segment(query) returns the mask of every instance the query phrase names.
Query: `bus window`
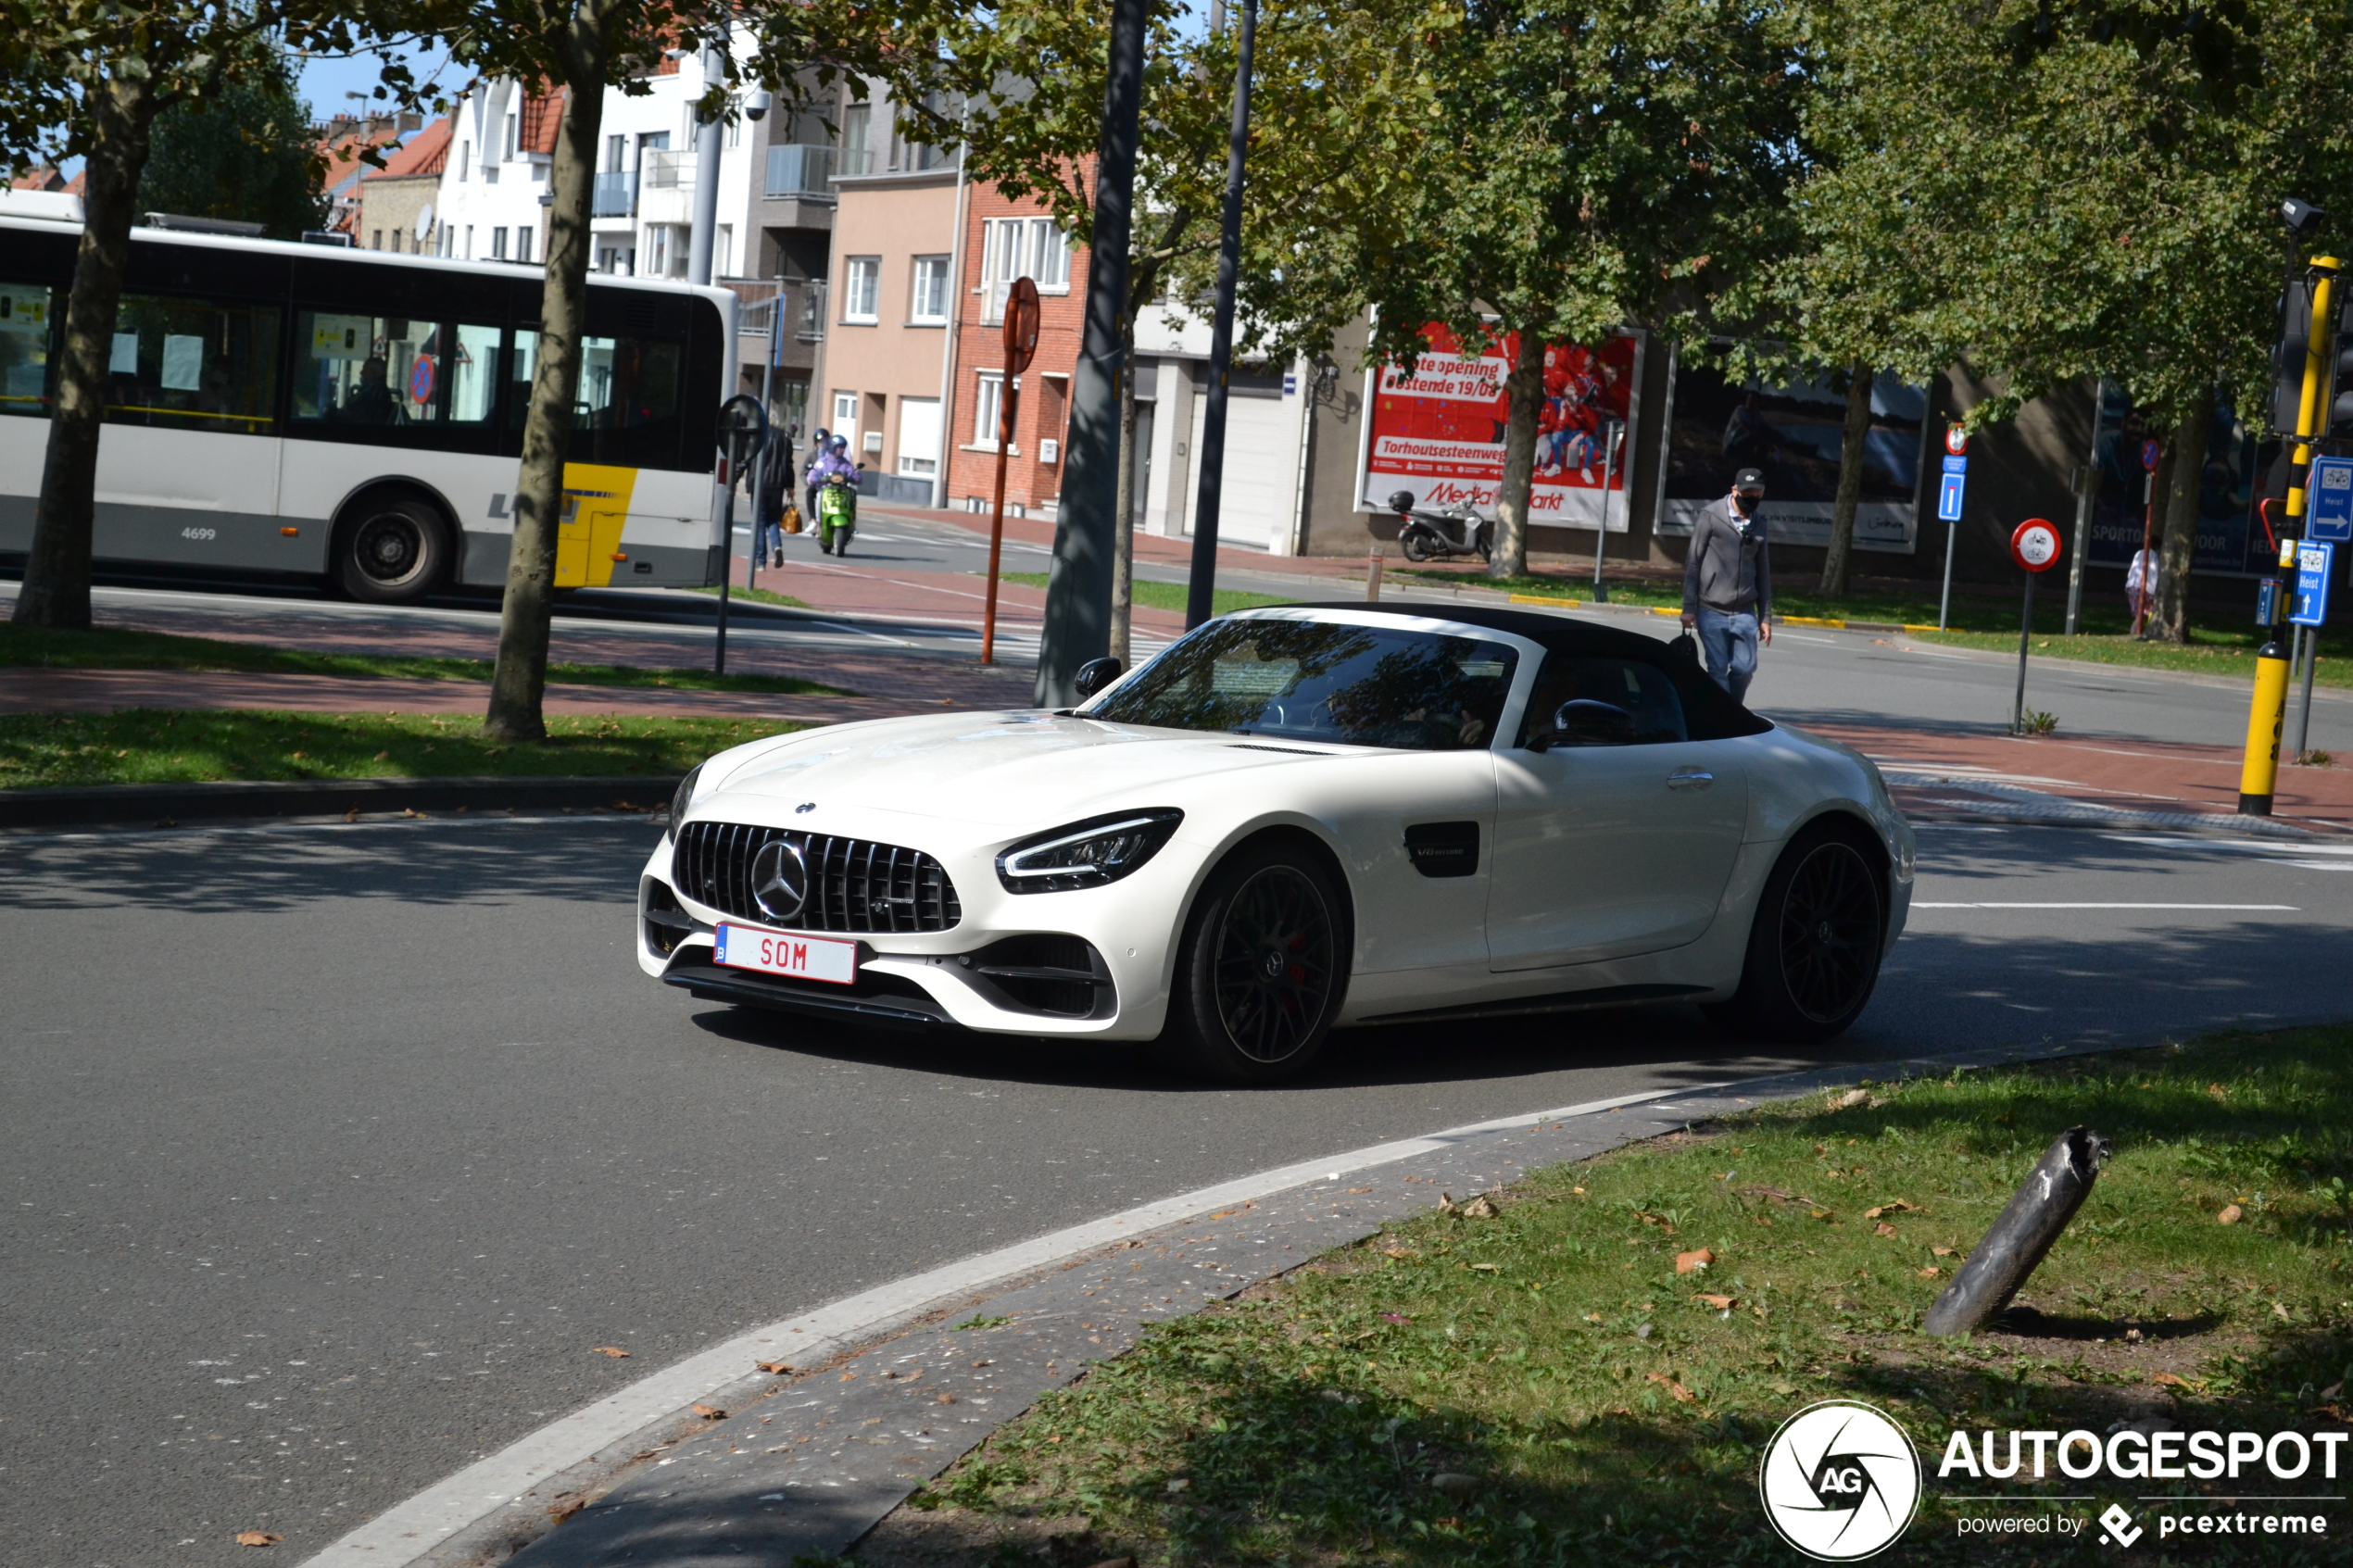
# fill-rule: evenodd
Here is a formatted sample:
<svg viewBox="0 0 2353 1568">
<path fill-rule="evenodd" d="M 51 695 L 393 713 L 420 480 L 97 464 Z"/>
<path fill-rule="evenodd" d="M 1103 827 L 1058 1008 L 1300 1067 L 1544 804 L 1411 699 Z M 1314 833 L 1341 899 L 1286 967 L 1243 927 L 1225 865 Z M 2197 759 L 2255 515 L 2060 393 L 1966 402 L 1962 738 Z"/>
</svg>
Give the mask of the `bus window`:
<svg viewBox="0 0 2353 1568">
<path fill-rule="evenodd" d="M 120 307 L 108 365 L 107 422 L 250 434 L 273 434 L 278 313 L 275 307 L 126 295 Z"/>
<path fill-rule="evenodd" d="M 296 314 L 297 351 L 293 404 L 294 420 L 365 426 L 385 426 L 433 422 L 440 418 L 443 392 L 439 326 L 432 321 L 303 310 Z"/>
<path fill-rule="evenodd" d="M 454 328 L 455 351 L 449 371 L 450 392 L 448 418 L 455 422 L 481 423 L 494 416 L 497 383 L 496 372 L 501 332 L 499 328 L 460 323 Z"/>
<path fill-rule="evenodd" d="M 52 303 L 49 291 L 38 287 L 0 284 L 0 412 L 44 416 L 49 410 L 47 381 Z"/>
<path fill-rule="evenodd" d="M 572 456 L 572 460 L 667 468 L 675 466 L 684 345 L 650 337 L 583 337 Z M 535 366 L 536 332 L 517 331 L 510 366 L 510 427 L 520 433 L 527 417 Z"/>
</svg>

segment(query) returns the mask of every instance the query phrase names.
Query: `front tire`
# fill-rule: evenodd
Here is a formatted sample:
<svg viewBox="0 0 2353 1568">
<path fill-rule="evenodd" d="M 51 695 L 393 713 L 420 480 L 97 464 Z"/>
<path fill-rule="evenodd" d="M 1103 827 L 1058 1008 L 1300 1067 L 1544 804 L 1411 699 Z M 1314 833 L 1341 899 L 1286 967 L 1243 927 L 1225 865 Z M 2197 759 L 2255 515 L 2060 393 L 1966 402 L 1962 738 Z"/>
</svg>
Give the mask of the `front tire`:
<svg viewBox="0 0 2353 1568">
<path fill-rule="evenodd" d="M 1767 881 L 1755 916 L 1740 989 L 1730 1000 L 1706 1009 L 1713 1021 L 1737 1033 L 1779 1042 L 1806 1045 L 1830 1039 L 1848 1029 L 1868 1004 L 1876 982 L 1887 926 L 1882 882 L 1857 830 L 1819 822 L 1802 831 L 1783 853 Z"/>
<path fill-rule="evenodd" d="M 1401 546 L 1403 553 L 1409 561 L 1418 563 L 1428 561 L 1431 556 L 1428 541 L 1417 526 L 1406 530 L 1401 536 Z"/>
<path fill-rule="evenodd" d="M 335 571 L 344 590 L 358 601 L 381 604 L 414 603 L 437 584 L 445 573 L 449 551 L 446 530 L 436 509 L 418 498 L 405 496 L 387 496 L 363 503 L 337 536 Z"/>
<path fill-rule="evenodd" d="M 1170 1023 L 1161 1041 L 1162 1054 L 1177 1071 L 1227 1083 L 1259 1085 L 1281 1082 L 1303 1073 L 1320 1052 L 1344 994 L 1350 939 L 1345 906 L 1324 866 L 1300 847 L 1277 844 L 1239 850 L 1216 869 L 1196 901 L 1180 946 Z"/>
<path fill-rule="evenodd" d="M 1492 561 L 1492 524 L 1481 523 L 1475 535 L 1476 549 L 1483 561 Z"/>
</svg>

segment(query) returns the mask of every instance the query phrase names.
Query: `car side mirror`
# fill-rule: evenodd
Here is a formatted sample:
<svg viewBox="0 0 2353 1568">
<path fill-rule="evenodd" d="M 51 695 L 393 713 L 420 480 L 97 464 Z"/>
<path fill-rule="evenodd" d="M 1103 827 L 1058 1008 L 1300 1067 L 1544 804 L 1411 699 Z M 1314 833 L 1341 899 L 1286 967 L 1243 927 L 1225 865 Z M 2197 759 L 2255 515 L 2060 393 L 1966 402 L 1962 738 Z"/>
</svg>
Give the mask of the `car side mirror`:
<svg viewBox="0 0 2353 1568">
<path fill-rule="evenodd" d="M 1594 699 L 1579 698 L 1564 703 L 1554 714 L 1550 733 L 1537 736 L 1532 748 L 1543 751 L 1557 746 L 1617 746 L 1632 744 L 1635 733 L 1632 717 L 1624 708 Z"/>
<path fill-rule="evenodd" d="M 1090 698 L 1108 686 L 1125 672 L 1125 665 L 1118 659 L 1106 657 L 1089 661 L 1080 667 L 1074 678 L 1074 688 L 1079 700 L 1083 701 Z"/>
</svg>

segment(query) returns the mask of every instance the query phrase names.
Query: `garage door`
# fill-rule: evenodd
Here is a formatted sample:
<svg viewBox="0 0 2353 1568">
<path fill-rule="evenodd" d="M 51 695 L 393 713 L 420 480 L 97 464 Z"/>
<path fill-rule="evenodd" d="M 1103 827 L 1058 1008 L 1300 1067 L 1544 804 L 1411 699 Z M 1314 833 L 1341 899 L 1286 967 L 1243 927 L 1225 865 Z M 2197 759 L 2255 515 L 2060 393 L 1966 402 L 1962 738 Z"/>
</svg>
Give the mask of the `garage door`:
<svg viewBox="0 0 2353 1568">
<path fill-rule="evenodd" d="M 1267 548 L 1288 539 L 1297 496 L 1297 432 L 1284 398 L 1229 395 L 1220 509 L 1219 540 L 1224 543 Z M 1205 392 L 1194 392 L 1192 429 L 1198 433 L 1206 427 Z M 1192 531 L 1192 507 L 1186 508 L 1188 534 Z"/>
</svg>

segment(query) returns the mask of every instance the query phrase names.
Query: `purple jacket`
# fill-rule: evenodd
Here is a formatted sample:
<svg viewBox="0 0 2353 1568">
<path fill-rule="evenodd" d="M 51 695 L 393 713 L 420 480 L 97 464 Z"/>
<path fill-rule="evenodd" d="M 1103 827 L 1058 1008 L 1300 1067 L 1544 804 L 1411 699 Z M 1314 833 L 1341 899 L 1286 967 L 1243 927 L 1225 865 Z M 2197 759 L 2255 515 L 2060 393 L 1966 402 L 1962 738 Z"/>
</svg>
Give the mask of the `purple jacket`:
<svg viewBox="0 0 2353 1568">
<path fill-rule="evenodd" d="M 812 485 L 822 485 L 836 474 L 841 475 L 851 483 L 855 483 L 856 467 L 845 458 L 828 451 L 822 454 L 812 462 L 806 472 L 807 483 Z"/>
</svg>

